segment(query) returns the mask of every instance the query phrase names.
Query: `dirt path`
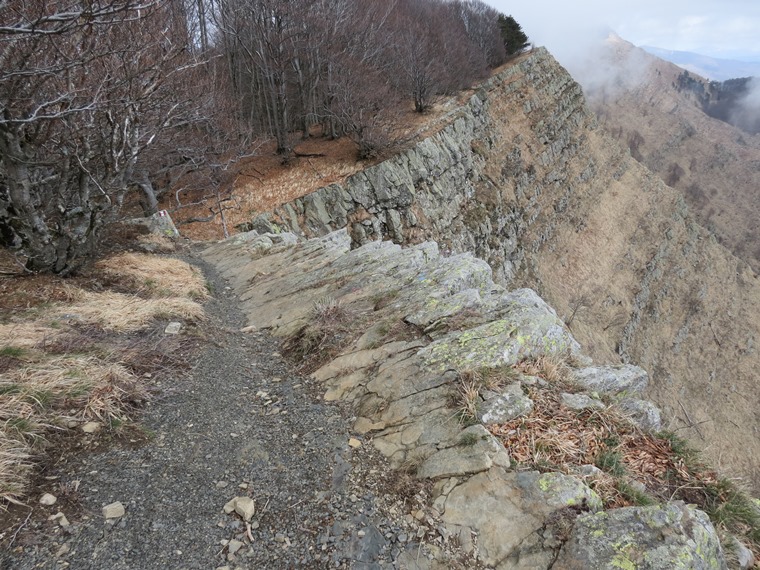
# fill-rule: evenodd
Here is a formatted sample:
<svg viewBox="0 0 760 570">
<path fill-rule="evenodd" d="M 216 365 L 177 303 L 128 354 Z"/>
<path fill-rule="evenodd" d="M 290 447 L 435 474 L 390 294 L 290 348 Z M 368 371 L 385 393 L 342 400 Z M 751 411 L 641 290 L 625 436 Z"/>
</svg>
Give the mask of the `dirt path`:
<svg viewBox="0 0 760 570">
<path fill-rule="evenodd" d="M 208 305 L 210 343 L 189 378 L 178 379 L 148 408 L 142 423 L 155 435 L 151 442 L 134 450 L 120 446 L 101 453 L 70 458 L 57 466 L 53 475 L 63 484 L 79 480 L 80 511 L 67 516 L 72 524 L 66 529 L 38 514 L 56 514 L 61 504 L 42 508 L 33 497 L 36 513 L 17 535 L 11 552 L 0 558 L 1 568 L 153 569 L 164 568 L 211 569 L 227 565 L 231 568 L 428 568 L 427 561 L 407 529 L 410 509 L 426 500 L 424 487 L 387 476 L 387 468 L 369 445 L 349 446 L 351 418 L 340 406 L 324 403 L 316 386 L 294 372 L 279 353 L 279 343 L 264 332 L 240 333 L 246 323 L 229 288 L 208 265 L 192 260 L 203 268 L 216 293 Z M 236 495 L 253 497 L 257 508 L 249 529 L 239 515 L 223 513 L 223 506 Z M 101 507 L 117 500 L 125 506 L 127 514 L 113 524 L 104 520 Z"/>
</svg>

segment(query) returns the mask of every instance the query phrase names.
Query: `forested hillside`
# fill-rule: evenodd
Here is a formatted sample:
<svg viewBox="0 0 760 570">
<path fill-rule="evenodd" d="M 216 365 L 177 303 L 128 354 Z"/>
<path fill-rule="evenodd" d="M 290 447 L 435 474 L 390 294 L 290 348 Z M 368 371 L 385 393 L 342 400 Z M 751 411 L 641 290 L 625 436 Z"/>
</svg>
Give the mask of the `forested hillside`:
<svg viewBox="0 0 760 570">
<path fill-rule="evenodd" d="M 92 248 L 103 226 L 119 215 L 130 190 L 139 191 L 145 214 L 155 211 L 159 197 L 182 181 L 184 188 L 199 187 L 220 197 L 229 171 L 240 158 L 254 154 L 266 140 L 275 139 L 277 153 L 288 162 L 297 136 L 351 137 L 359 157 L 375 155 L 393 142 L 394 115 L 407 106 L 423 113 L 437 95 L 464 88 L 528 44 L 518 24 L 477 0 L 414 0 L 390 3 L 380 0 L 98 0 L 84 3 L 71 0 L 43 3 L 8 0 L 0 6 L 0 241 L 23 256 L 27 269 L 69 273 Z"/>
</svg>

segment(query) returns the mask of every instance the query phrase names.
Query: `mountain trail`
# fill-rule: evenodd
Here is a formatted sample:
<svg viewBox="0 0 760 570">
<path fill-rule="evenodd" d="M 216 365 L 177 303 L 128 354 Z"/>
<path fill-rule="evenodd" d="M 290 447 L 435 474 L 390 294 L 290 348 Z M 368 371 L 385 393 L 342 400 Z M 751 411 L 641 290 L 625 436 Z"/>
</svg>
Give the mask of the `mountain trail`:
<svg viewBox="0 0 760 570">
<path fill-rule="evenodd" d="M 310 380 L 299 375 L 279 353 L 279 342 L 264 331 L 240 332 L 247 326 L 234 293 L 211 266 L 194 257 L 190 260 L 203 269 L 215 294 L 207 304 L 209 344 L 188 376 L 176 379 L 147 409 L 141 423 L 154 436 L 148 444 L 132 449 L 118 445 L 104 452 L 69 457 L 54 467 L 52 474 L 62 485 L 77 486 L 81 506 L 76 513 L 62 511 L 71 524 L 64 529 L 58 521 L 34 517 L 17 534 L 13 547 L 0 567 L 11 569 L 42 568 L 112 569 L 195 568 L 430 568 L 430 563 L 417 538 L 436 531 L 408 514 L 427 503 L 429 488 L 410 477 L 391 473 L 380 453 L 352 436 L 350 412 L 339 404 L 325 403 Z M 256 509 L 249 521 L 235 511 L 225 515 L 223 507 L 235 497 L 250 497 Z M 105 520 L 102 507 L 119 501 L 127 513 L 116 519 Z M 31 504 L 54 515 L 62 504 L 43 507 L 33 497 Z"/>
</svg>

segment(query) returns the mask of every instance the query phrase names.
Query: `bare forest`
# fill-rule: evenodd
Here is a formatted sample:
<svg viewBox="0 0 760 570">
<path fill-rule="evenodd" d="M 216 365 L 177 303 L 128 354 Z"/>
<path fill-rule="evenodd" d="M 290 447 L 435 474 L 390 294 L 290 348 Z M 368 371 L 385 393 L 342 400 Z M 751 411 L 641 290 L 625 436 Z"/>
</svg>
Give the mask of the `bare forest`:
<svg viewBox="0 0 760 570">
<path fill-rule="evenodd" d="M 389 128 L 400 108 L 424 112 L 437 96 L 465 88 L 527 46 L 527 39 L 516 22 L 477 0 L 0 0 L 0 244 L 15 252 L 28 271 L 72 272 L 92 251 L 104 227 L 123 215 L 124 204 L 139 201 L 146 215 L 155 212 L 160 198 L 185 176 L 212 192 L 224 184 L 224 173 L 242 158 L 257 152 L 263 141 L 276 141 L 276 152 L 286 164 L 299 137 L 351 138 L 359 159 L 383 152 L 394 140 Z"/>
</svg>

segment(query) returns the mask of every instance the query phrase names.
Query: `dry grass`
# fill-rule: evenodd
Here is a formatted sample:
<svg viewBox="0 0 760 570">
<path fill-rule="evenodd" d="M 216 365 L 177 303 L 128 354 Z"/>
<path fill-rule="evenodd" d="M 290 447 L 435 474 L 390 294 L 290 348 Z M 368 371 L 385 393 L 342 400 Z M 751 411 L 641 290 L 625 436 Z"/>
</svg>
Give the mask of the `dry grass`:
<svg viewBox="0 0 760 570">
<path fill-rule="evenodd" d="M 362 333 L 366 320 L 352 310 L 342 305 L 340 301 L 330 297 L 325 297 L 316 301 L 312 308 L 308 323 L 284 341 L 284 351 L 287 356 L 296 361 L 300 369 L 306 373 L 312 372 L 336 356 Z"/>
<path fill-rule="evenodd" d="M 15 348 L 27 350 L 46 343 L 55 341 L 61 334 L 61 330 L 50 326 L 50 322 L 38 321 L 23 322 L 0 324 L 0 350 L 8 348 Z"/>
<path fill-rule="evenodd" d="M 149 396 L 146 373 L 156 374 L 168 368 L 175 370 L 184 361 L 171 352 L 184 348 L 187 342 L 173 338 L 165 340 L 157 350 L 156 335 L 163 339 L 161 328 L 154 326 L 157 320 L 199 321 L 205 317 L 203 308 L 197 301 L 208 297 L 204 279 L 195 269 L 180 261 L 139 254 L 124 253 L 101 261 L 86 276 L 65 281 L 51 276 L 17 276 L 0 279 L 0 303 L 6 316 L 0 327 L 0 500 L 13 503 L 23 502 L 34 466 L 56 450 L 48 444 L 50 434 L 65 434 L 67 430 L 87 421 L 98 421 L 108 426 L 127 421 Z M 116 285 L 119 290 L 87 290 L 90 285 L 101 286 Z"/>
<path fill-rule="evenodd" d="M 41 409 L 64 409 L 68 412 L 62 417 L 91 420 L 123 419 L 138 404 L 146 400 L 147 391 L 133 374 L 121 364 L 106 361 L 93 357 L 74 357 L 62 356 L 12 371 L 0 383 L 0 392 L 12 390 L 12 397 L 18 399 L 20 403 L 27 402 Z M 0 410 L 0 419 L 3 418 L 4 405 Z"/>
<path fill-rule="evenodd" d="M 108 331 L 128 332 L 140 330 L 156 319 L 180 319 L 190 321 L 197 321 L 204 318 L 204 308 L 198 303 L 187 298 L 171 297 L 156 299 L 146 299 L 137 295 L 126 295 L 122 293 L 105 292 L 101 293 L 83 291 L 80 301 L 64 307 L 58 307 L 51 313 L 58 318 L 71 318 L 81 323 L 99 326 Z"/>
<path fill-rule="evenodd" d="M 461 379 L 457 389 L 457 395 L 458 399 L 456 405 L 460 423 L 462 425 L 472 423 L 476 421 L 478 416 L 478 407 L 480 403 L 480 386 L 472 379 Z"/>
<path fill-rule="evenodd" d="M 518 379 L 518 374 L 516 370 L 510 367 L 495 368 L 467 369 L 458 371 L 458 379 L 457 392 L 453 404 L 456 409 L 461 424 L 470 424 L 477 421 L 478 415 L 478 410 L 481 400 L 481 392 L 485 390 L 497 392 L 502 389 L 508 384 Z"/>
<path fill-rule="evenodd" d="M 19 274 L 12 277 L 0 278 L 0 309 L 9 312 L 35 308 L 40 306 L 44 307 L 52 303 L 62 303 L 71 301 L 77 290 L 68 283 L 47 275 L 25 275 Z"/>
<path fill-rule="evenodd" d="M 542 378 L 556 386 L 564 386 L 568 387 L 572 385 L 572 370 L 566 357 L 562 355 L 544 355 L 532 360 L 523 361 L 517 365 L 517 369 L 524 374 L 533 376 L 537 376 Z"/>
<path fill-rule="evenodd" d="M 17 501 L 23 496 L 31 467 L 30 459 L 41 453 L 47 432 L 66 428 L 72 420 L 80 422 L 95 420 L 106 422 L 116 419 L 124 419 L 148 398 L 148 391 L 138 378 L 121 365 L 91 357 L 59 357 L 8 371 L 0 381 L 0 497 L 9 501 Z"/>
<path fill-rule="evenodd" d="M 557 389 L 529 387 L 529 397 L 534 401 L 534 408 L 528 415 L 498 426 L 492 426 L 491 431 L 502 439 L 512 458 L 518 463 L 543 470 L 557 470 L 569 473 L 584 465 L 595 465 L 612 476 L 618 478 L 625 476 L 642 484 L 655 496 L 662 496 L 681 483 L 692 479 L 685 461 L 674 454 L 670 443 L 667 439 L 644 433 L 614 408 L 575 410 L 563 406 Z M 608 488 L 609 481 L 602 480 L 599 491 L 608 506 L 621 506 L 631 503 L 618 488 Z"/>
<path fill-rule="evenodd" d="M 96 263 L 95 270 L 124 287 L 148 297 L 184 297 L 192 299 L 205 299 L 209 296 L 206 287 L 205 280 L 197 269 L 180 260 L 145 254 L 131 253 L 123 253 L 105 259 Z"/>
<path fill-rule="evenodd" d="M 24 495 L 33 466 L 32 458 L 28 451 L 28 446 L 13 439 L 2 437 L 0 441 L 0 498 L 15 504 L 23 504 L 18 499 Z"/>
</svg>

